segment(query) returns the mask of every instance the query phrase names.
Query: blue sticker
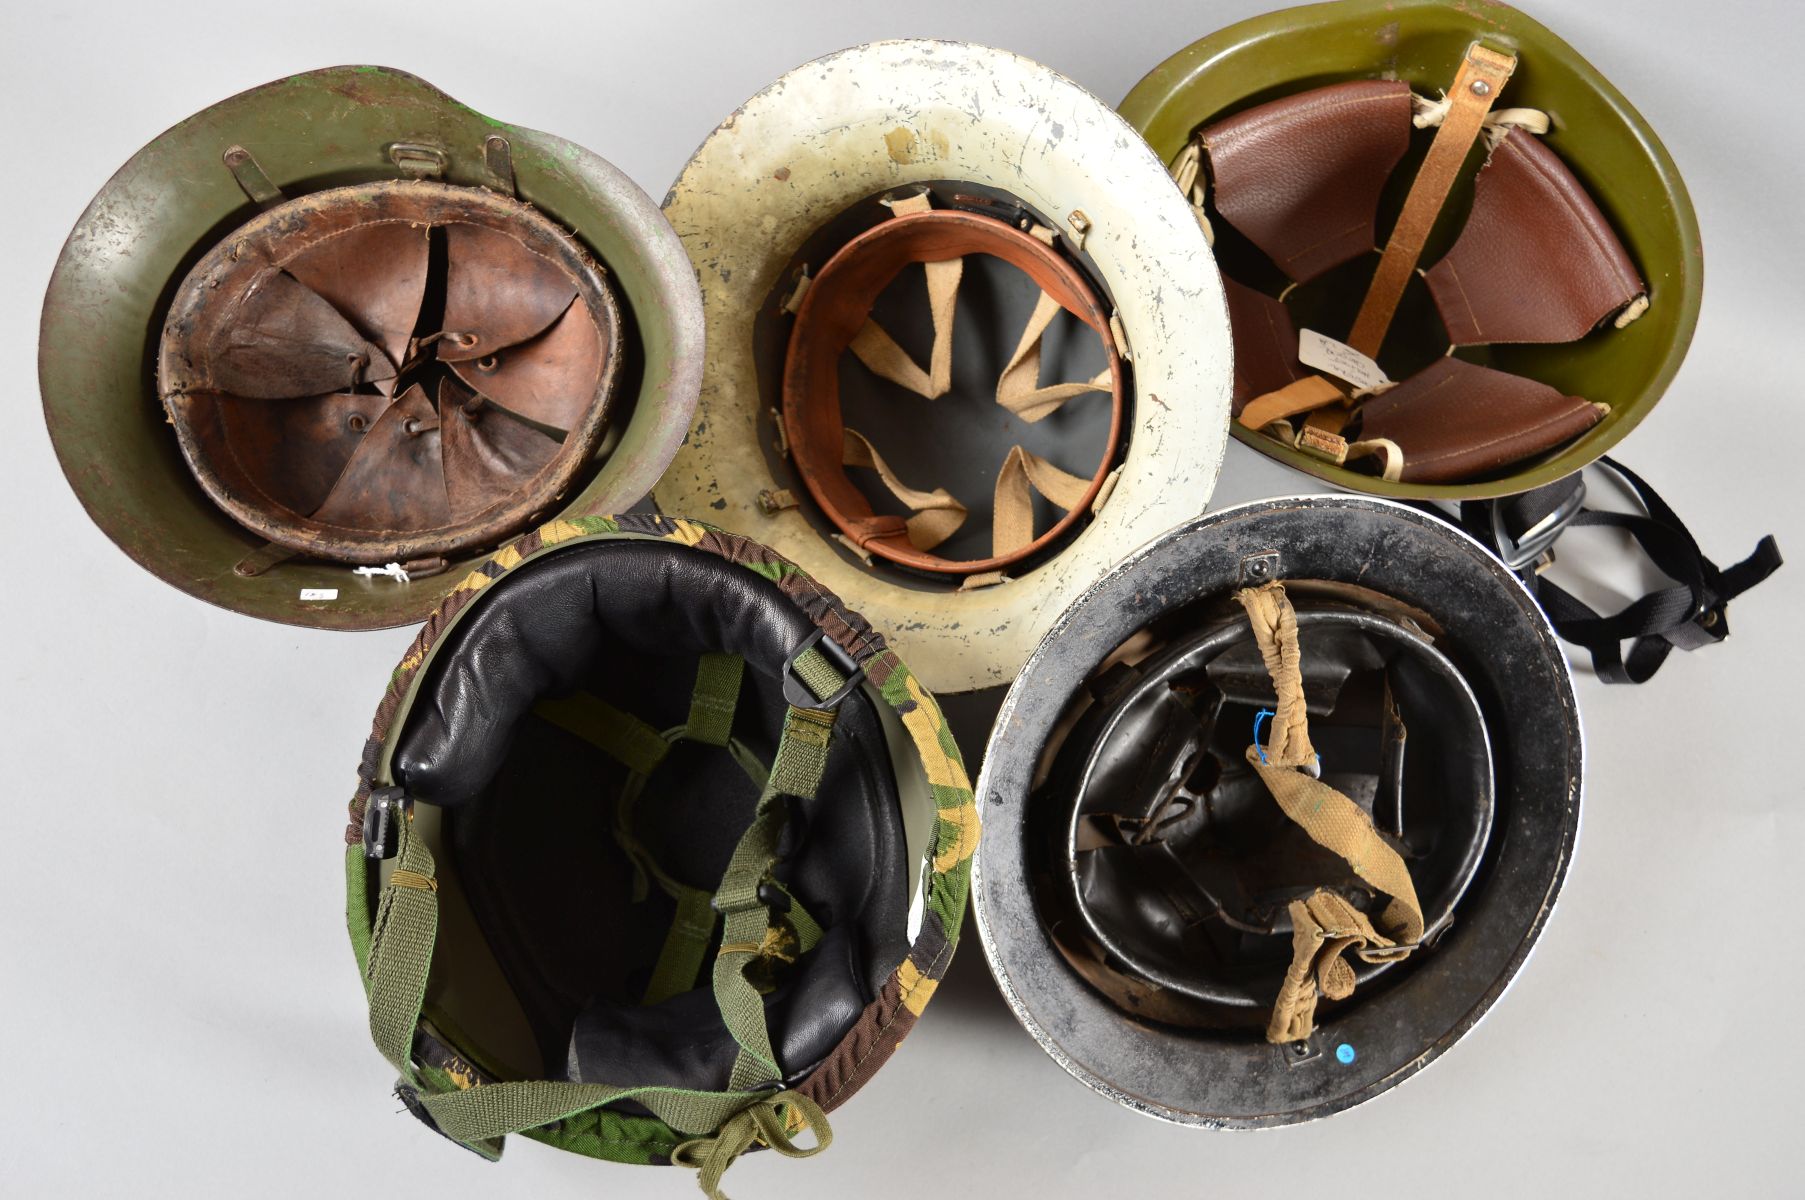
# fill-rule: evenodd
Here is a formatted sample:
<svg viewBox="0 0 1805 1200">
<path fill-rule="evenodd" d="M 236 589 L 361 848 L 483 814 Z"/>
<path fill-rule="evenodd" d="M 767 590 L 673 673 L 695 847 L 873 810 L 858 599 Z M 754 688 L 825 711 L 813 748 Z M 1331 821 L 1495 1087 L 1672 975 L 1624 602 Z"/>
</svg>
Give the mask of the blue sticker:
<svg viewBox="0 0 1805 1200">
<path fill-rule="evenodd" d="M 1342 1043 L 1337 1046 L 1335 1053 L 1338 1061 L 1344 1064 L 1352 1064 L 1356 1058 L 1356 1052 L 1353 1046 L 1347 1043 Z"/>
</svg>

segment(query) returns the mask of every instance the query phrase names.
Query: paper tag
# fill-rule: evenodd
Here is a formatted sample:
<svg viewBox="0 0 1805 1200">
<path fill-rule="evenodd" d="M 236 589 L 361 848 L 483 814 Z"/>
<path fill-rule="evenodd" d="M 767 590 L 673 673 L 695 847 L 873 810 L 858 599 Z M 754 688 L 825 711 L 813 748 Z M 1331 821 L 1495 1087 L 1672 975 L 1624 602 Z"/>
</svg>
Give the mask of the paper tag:
<svg viewBox="0 0 1805 1200">
<path fill-rule="evenodd" d="M 299 593 L 300 601 L 329 601 L 338 599 L 339 591 L 335 588 L 302 588 Z"/>
<path fill-rule="evenodd" d="M 1359 391 L 1369 391 L 1390 386 L 1391 382 L 1376 362 L 1352 347 L 1309 329 L 1302 329 L 1299 334 L 1298 358 L 1303 364 L 1351 384 Z"/>
</svg>

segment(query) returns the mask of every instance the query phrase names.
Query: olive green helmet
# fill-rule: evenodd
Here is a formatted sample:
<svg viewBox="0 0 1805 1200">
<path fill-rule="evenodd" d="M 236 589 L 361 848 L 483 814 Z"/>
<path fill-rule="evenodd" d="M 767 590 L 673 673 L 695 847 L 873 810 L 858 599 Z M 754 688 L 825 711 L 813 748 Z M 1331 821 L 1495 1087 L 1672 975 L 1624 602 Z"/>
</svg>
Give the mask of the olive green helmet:
<svg viewBox="0 0 1805 1200">
<path fill-rule="evenodd" d="M 189 594 L 251 616 L 330 629 L 380 628 L 421 620 L 480 557 L 539 520 L 630 507 L 648 492 L 686 432 L 698 389 L 703 329 L 693 269 L 653 202 L 610 163 L 564 139 L 485 118 L 414 76 L 381 66 L 344 66 L 279 79 L 216 104 L 156 138 L 116 173 L 80 218 L 55 268 L 41 321 L 40 378 L 47 424 L 65 474 L 94 521 L 138 563 Z"/>
<path fill-rule="evenodd" d="M 1640 114 L 1591 64 L 1541 24 L 1502 4 L 1467 5 L 1428 0 L 1342 0 L 1270 13 L 1229 27 L 1183 49 L 1149 73 L 1126 97 L 1120 111 L 1176 169 L 1227 117 L 1335 85 L 1377 88 L 1377 81 L 1399 81 L 1405 123 L 1398 137 L 1401 156 L 1372 169 L 1380 237 L 1398 216 L 1431 134 L 1409 135 L 1415 92 L 1418 118 L 1448 89 L 1474 44 L 1517 59 L 1506 84 L 1485 98 L 1503 108 L 1540 110 L 1550 123 L 1540 135 L 1519 131 L 1510 136 L 1569 169 L 1577 185 L 1565 194 L 1587 196 L 1627 257 L 1626 279 L 1647 286 L 1602 315 L 1630 319 L 1616 329 L 1607 318 L 1573 341 L 1528 345 L 1528 338 L 1443 336 L 1421 282 L 1412 279 L 1385 347 L 1410 372 L 1429 362 L 1441 373 L 1471 376 L 1480 366 L 1565 405 L 1580 432 L 1527 456 L 1457 479 L 1411 482 L 1356 471 L 1235 422 L 1235 436 L 1278 460 L 1350 490 L 1414 499 L 1479 499 L 1520 493 L 1574 473 L 1606 452 L 1648 414 L 1678 369 L 1696 322 L 1703 282 L 1697 221 L 1675 164 Z M 1248 303 L 1341 338 L 1352 314 L 1322 292 L 1367 288 L 1373 259 L 1355 258 L 1342 270 L 1298 281 L 1310 271 L 1276 271 L 1268 254 L 1269 286 L 1243 288 Z M 1419 260 L 1425 268 L 1447 257 L 1476 212 L 1474 178 L 1485 150 L 1477 145 L 1458 171 Z M 1217 206 L 1215 191 L 1201 208 L 1217 230 L 1216 256 L 1231 284 L 1264 246 Z M 1190 175 L 1208 189 L 1215 173 L 1207 160 Z M 1565 267 L 1551 255 L 1530 266 L 1558 274 Z M 1435 360 L 1450 340 L 1462 343 L 1460 354 Z M 1379 363 L 1400 380 L 1399 368 L 1383 357 Z M 1251 356 L 1237 344 L 1238 368 Z M 1251 264 L 1239 282 L 1254 284 Z"/>
</svg>

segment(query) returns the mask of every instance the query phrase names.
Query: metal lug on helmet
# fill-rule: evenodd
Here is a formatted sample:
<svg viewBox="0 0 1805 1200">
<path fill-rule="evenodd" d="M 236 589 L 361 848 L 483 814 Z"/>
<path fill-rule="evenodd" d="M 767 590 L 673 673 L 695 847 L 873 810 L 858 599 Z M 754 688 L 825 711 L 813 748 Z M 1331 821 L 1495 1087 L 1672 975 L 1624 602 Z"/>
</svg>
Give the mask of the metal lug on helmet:
<svg viewBox="0 0 1805 1200">
<path fill-rule="evenodd" d="M 1277 579 L 1279 575 L 1279 554 L 1275 551 L 1268 551 L 1243 558 L 1241 566 L 1241 577 L 1243 582 L 1250 585 L 1258 585 Z"/>
<path fill-rule="evenodd" d="M 366 858 L 379 861 L 392 857 L 398 852 L 399 826 L 407 802 L 404 790 L 399 787 L 392 786 L 372 790 L 366 802 L 363 823 L 363 845 Z"/>
<path fill-rule="evenodd" d="M 1520 535 L 1513 537 L 1506 524 L 1505 504 L 1492 505 L 1492 530 L 1497 552 L 1508 567 L 1519 574 L 1529 571 L 1538 574 L 1553 563 L 1552 545 L 1583 508 L 1587 492 L 1583 477 L 1575 475 L 1571 490 L 1554 509 Z"/>
</svg>

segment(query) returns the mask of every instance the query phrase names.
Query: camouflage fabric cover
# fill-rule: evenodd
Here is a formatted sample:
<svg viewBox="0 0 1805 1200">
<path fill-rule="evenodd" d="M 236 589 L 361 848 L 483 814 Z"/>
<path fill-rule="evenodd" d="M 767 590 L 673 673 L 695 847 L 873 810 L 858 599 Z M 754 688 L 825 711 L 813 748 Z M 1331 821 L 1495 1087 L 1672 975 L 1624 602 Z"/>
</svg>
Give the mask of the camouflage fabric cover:
<svg viewBox="0 0 1805 1200">
<path fill-rule="evenodd" d="M 952 959 L 968 896 L 971 857 L 978 843 L 979 825 L 974 795 L 957 747 L 939 707 L 877 631 L 800 568 L 755 541 L 699 522 L 653 514 L 564 518 L 545 524 L 495 553 L 459 582 L 426 622 L 391 677 L 364 750 L 346 829 L 347 922 L 360 969 L 366 967 L 373 914 L 368 861 L 362 849 L 363 813 L 389 740 L 403 728 L 412 688 L 438 642 L 487 587 L 527 560 L 560 546 L 619 537 L 649 537 L 674 542 L 737 564 L 769 580 L 863 668 L 868 682 L 900 718 L 921 761 L 937 810 L 920 929 L 904 958 L 846 1036 L 797 1089 L 829 1112 L 855 1094 L 893 1054 L 930 1000 Z M 688 1138 L 658 1119 L 600 1108 L 524 1132 L 524 1136 L 591 1157 L 640 1164 L 668 1164 L 672 1149 Z M 444 1091 L 480 1086 L 492 1081 L 424 1020 L 414 1042 L 424 1081 Z"/>
</svg>

